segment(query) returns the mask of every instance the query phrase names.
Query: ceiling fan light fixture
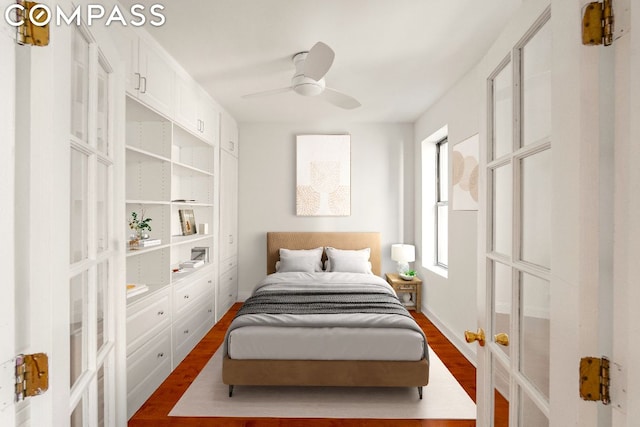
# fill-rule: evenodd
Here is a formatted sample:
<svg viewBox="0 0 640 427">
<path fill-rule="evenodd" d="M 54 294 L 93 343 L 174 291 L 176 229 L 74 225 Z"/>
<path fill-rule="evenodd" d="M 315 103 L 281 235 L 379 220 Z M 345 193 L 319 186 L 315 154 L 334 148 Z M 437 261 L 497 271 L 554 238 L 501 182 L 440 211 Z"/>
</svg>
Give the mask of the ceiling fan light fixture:
<svg viewBox="0 0 640 427">
<path fill-rule="evenodd" d="M 242 96 L 245 98 L 252 98 L 291 91 L 303 96 L 316 96 L 322 94 L 324 99 L 330 103 L 341 108 L 348 109 L 353 109 L 362 106 L 356 99 L 350 96 L 331 88 L 326 88 L 324 77 L 329 70 L 333 62 L 335 54 L 329 46 L 322 42 L 318 42 L 308 51 L 299 52 L 291 57 L 296 69 L 289 87 L 264 91 Z"/>
<path fill-rule="evenodd" d="M 303 75 L 296 75 L 292 80 L 292 86 L 294 91 L 299 94 L 305 96 L 315 96 L 321 94 L 325 89 L 325 82 L 323 78 L 317 81 Z"/>
</svg>

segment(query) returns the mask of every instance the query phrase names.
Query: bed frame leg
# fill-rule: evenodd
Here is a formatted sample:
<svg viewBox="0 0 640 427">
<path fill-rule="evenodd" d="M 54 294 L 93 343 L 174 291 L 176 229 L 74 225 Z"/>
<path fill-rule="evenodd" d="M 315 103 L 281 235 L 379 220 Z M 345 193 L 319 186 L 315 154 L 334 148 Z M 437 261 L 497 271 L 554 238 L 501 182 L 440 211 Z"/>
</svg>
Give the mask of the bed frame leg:
<svg viewBox="0 0 640 427">
<path fill-rule="evenodd" d="M 422 400 L 423 398 L 423 387 L 422 386 L 418 387 L 418 389 L 419 399 Z"/>
<path fill-rule="evenodd" d="M 234 387 L 233 385 L 229 385 L 229 391 L 228 396 L 231 398 L 233 394 Z"/>
</svg>

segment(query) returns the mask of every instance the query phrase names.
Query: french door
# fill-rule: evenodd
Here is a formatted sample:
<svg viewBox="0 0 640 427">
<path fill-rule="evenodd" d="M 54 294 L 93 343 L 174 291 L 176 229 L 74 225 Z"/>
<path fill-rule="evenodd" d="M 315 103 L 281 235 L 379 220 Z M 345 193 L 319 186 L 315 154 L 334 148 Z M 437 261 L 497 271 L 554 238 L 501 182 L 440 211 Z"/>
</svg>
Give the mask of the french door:
<svg viewBox="0 0 640 427">
<path fill-rule="evenodd" d="M 489 365 L 487 382 L 490 386 L 491 412 L 487 414 L 493 425 L 543 427 L 549 425 L 549 383 L 551 239 L 550 219 L 551 191 L 551 38 L 550 11 L 548 9 L 507 55 L 488 78 L 489 119 L 486 156 L 487 222 L 485 263 L 488 343 L 485 363 Z"/>
<path fill-rule="evenodd" d="M 16 275 L 16 351 L 24 353 L 45 352 L 49 357 L 49 390 L 43 394 L 15 404 L 15 425 L 116 427 L 124 423 L 123 393 L 115 391 L 124 384 L 123 348 L 118 339 L 124 303 L 122 239 L 124 224 L 117 206 L 121 206 L 123 174 L 122 149 L 124 90 L 120 61 L 103 30 L 96 29 L 99 39 L 85 27 L 73 25 L 50 25 L 50 44 L 45 47 L 16 46 L 16 140 L 16 203 L 15 207 Z"/>
<path fill-rule="evenodd" d="M 114 165 L 112 129 L 113 121 L 110 84 L 112 68 L 89 33 L 82 27 L 70 27 L 71 61 L 70 65 L 71 91 L 69 146 L 70 195 L 69 264 L 68 290 L 69 294 L 69 335 L 70 397 L 69 406 L 71 427 L 115 425 L 115 352 L 114 313 L 115 291 L 114 270 L 118 253 L 115 247 L 113 219 L 115 214 L 113 195 Z"/>
<path fill-rule="evenodd" d="M 481 184 L 483 189 L 479 214 L 479 326 L 486 331 L 486 345 L 478 349 L 478 379 L 477 384 L 478 426 L 579 426 L 583 427 L 637 425 L 639 389 L 634 361 L 640 354 L 637 338 L 638 311 L 634 307 L 638 294 L 637 284 L 640 226 L 637 220 L 639 196 L 637 163 L 640 159 L 637 141 L 640 114 L 638 72 L 640 68 L 640 38 L 631 28 L 640 23 L 640 9 L 633 3 L 614 1 L 614 13 L 620 30 L 612 47 L 582 46 L 579 25 L 583 10 L 579 2 L 532 0 L 525 3 L 483 61 L 481 69 L 486 82 L 486 100 L 481 127 Z M 611 359 L 611 405 L 581 400 L 578 391 L 580 357 L 604 355 Z"/>
</svg>

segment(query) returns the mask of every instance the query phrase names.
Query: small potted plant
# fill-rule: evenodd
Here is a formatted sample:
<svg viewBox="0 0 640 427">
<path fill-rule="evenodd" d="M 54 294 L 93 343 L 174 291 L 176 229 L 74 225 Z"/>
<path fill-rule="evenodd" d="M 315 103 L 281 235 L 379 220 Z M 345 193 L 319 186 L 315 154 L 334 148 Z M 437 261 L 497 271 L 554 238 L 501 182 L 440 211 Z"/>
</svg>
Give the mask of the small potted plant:
<svg viewBox="0 0 640 427">
<path fill-rule="evenodd" d="M 412 280 L 417 277 L 417 274 L 415 270 L 409 270 L 405 272 L 401 274 L 400 273 L 400 277 L 405 280 Z"/>
<path fill-rule="evenodd" d="M 144 214 L 144 210 L 141 210 L 140 216 L 136 211 L 131 212 L 131 216 L 129 222 L 129 228 L 135 232 L 130 236 L 130 246 L 135 247 L 137 246 L 140 240 L 149 239 L 149 233 L 152 229 L 149 223 L 153 220 L 150 218 L 145 218 Z"/>
</svg>

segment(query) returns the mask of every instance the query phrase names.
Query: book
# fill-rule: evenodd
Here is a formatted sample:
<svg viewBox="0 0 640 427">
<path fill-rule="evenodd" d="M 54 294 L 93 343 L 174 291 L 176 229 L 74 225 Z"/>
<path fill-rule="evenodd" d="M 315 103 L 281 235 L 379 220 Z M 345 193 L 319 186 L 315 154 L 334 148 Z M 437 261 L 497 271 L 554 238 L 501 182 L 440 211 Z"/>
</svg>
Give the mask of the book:
<svg viewBox="0 0 640 427">
<path fill-rule="evenodd" d="M 150 289 L 147 285 L 143 284 L 127 284 L 126 287 L 127 291 L 126 292 L 126 297 L 129 298 L 146 292 Z"/>
<path fill-rule="evenodd" d="M 149 247 L 159 245 L 161 244 L 161 240 L 159 239 L 145 239 L 139 241 L 138 246 L 143 247 Z"/>
<path fill-rule="evenodd" d="M 177 212 L 179 212 L 179 216 L 183 235 L 191 235 L 197 233 L 193 209 L 181 209 Z"/>
<path fill-rule="evenodd" d="M 180 268 L 196 268 L 200 267 L 204 265 L 204 261 L 200 260 L 188 260 L 190 261 L 185 261 L 181 263 L 180 264 Z"/>
</svg>

